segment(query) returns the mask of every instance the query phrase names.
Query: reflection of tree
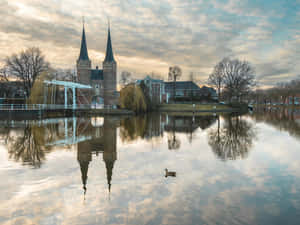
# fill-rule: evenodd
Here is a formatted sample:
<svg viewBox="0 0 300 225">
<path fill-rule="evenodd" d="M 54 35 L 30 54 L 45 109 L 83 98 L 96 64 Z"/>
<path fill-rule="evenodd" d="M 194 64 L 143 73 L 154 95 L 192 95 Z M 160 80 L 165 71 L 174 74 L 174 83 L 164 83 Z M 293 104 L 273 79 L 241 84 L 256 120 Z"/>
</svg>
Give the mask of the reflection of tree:
<svg viewBox="0 0 300 225">
<path fill-rule="evenodd" d="M 44 141 L 45 133 L 45 127 L 30 126 L 26 126 L 20 136 L 10 137 L 8 148 L 9 157 L 14 159 L 16 161 L 20 161 L 27 164 L 31 165 L 35 167 L 40 167 L 44 159 L 45 161 L 45 153 L 48 149 L 45 145 L 45 139 Z"/>
<path fill-rule="evenodd" d="M 213 151 L 217 156 L 223 160 L 234 160 L 238 158 L 243 158 L 247 157 L 248 153 L 252 146 L 252 142 L 255 137 L 255 133 L 254 130 L 253 125 L 238 116 L 234 117 L 225 117 L 222 127 L 220 127 L 220 122 L 218 118 L 218 125 L 216 129 L 211 129 L 208 134 L 209 142 L 208 142 L 211 147 Z"/>
<path fill-rule="evenodd" d="M 176 149 L 180 148 L 180 142 L 176 134 L 181 133 L 187 134 L 189 142 L 191 142 L 195 136 L 195 131 L 200 128 L 203 130 L 211 126 L 216 120 L 216 116 L 212 115 L 208 115 L 194 116 L 193 114 L 187 115 L 177 114 L 173 115 L 165 114 L 153 113 L 136 117 L 126 118 L 121 121 L 120 136 L 122 141 L 126 142 L 135 140 L 139 138 L 146 139 L 151 139 L 154 137 L 159 137 L 163 136 L 164 131 L 168 132 L 168 143 L 169 149 Z"/>
<path fill-rule="evenodd" d="M 177 136 L 176 138 L 175 132 L 170 136 L 168 136 L 168 149 L 171 150 L 175 150 L 180 148 L 181 143 L 179 138 Z"/>
<path fill-rule="evenodd" d="M 161 119 L 162 118 L 160 114 L 153 113 L 151 114 L 147 114 L 135 117 L 127 118 L 122 120 L 121 123 L 120 136 L 123 142 L 128 141 L 126 142 L 135 140 L 139 138 L 146 139 L 151 139 L 154 137 L 158 137 L 162 136 L 163 132 L 162 126 Z"/>
<path fill-rule="evenodd" d="M 285 108 L 287 107 L 276 108 L 268 107 L 270 108 L 264 107 L 266 108 L 260 108 L 256 109 L 254 113 L 250 116 L 253 118 L 257 121 L 259 122 L 263 122 L 267 123 L 271 125 L 277 129 L 287 131 L 289 134 L 298 138 L 300 137 L 300 125 L 299 121 L 300 115 L 300 111 L 293 108 Z"/>
<path fill-rule="evenodd" d="M 144 138 L 146 130 L 146 116 L 139 116 L 137 117 L 133 117 L 124 119 L 121 121 L 120 136 L 122 141 L 125 142 L 133 141 L 137 139 L 139 137 Z"/>
<path fill-rule="evenodd" d="M 168 149 L 171 150 L 175 150 L 180 148 L 180 145 L 181 143 L 178 137 L 176 137 L 175 126 L 175 119 L 173 119 L 172 122 L 172 135 L 170 136 L 168 136 Z"/>
</svg>

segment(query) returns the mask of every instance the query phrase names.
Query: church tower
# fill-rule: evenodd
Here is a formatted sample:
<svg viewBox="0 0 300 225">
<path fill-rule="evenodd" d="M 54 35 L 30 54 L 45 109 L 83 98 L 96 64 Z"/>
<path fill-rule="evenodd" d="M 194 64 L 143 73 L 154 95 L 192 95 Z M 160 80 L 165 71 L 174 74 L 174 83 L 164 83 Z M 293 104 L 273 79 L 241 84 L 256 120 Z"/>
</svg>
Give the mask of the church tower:
<svg viewBox="0 0 300 225">
<path fill-rule="evenodd" d="M 79 57 L 77 61 L 77 74 L 78 82 L 84 84 L 90 85 L 91 81 L 90 78 L 91 62 L 88 56 L 88 52 L 87 48 L 85 32 L 84 23 L 83 25 L 83 29 L 82 33 L 81 46 L 80 53 Z"/>
<path fill-rule="evenodd" d="M 104 88 L 104 105 L 115 106 L 117 105 L 116 86 L 116 85 L 117 64 L 114 58 L 111 41 L 110 30 L 110 25 L 108 28 L 108 33 L 106 50 L 106 54 L 105 59 L 103 62 L 103 68 Z"/>
</svg>

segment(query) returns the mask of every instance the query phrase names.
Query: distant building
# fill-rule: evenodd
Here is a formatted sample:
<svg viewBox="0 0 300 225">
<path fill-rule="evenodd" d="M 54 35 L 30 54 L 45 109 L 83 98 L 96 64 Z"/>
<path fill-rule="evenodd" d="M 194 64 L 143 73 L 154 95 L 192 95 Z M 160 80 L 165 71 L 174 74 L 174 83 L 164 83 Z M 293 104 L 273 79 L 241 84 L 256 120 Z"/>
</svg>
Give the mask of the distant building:
<svg viewBox="0 0 300 225">
<path fill-rule="evenodd" d="M 300 103 L 300 94 L 296 94 L 295 96 L 289 96 L 286 101 L 286 104 L 291 105 L 299 105 Z"/>
<path fill-rule="evenodd" d="M 24 87 L 23 82 L 19 81 L 6 81 L 4 82 L 0 82 L 0 98 L 25 98 L 26 95 Z"/>
<path fill-rule="evenodd" d="M 215 89 L 213 88 L 208 87 L 204 86 L 201 88 L 195 83 L 192 81 L 177 81 L 176 83 L 172 82 L 165 82 L 165 90 L 167 98 L 167 103 L 174 94 L 174 88 L 176 92 L 175 94 L 175 98 L 179 100 L 181 99 L 185 99 L 193 97 L 194 98 L 199 100 L 208 101 L 217 101 L 218 97 Z M 175 84 L 175 89 L 174 87 Z"/>
<path fill-rule="evenodd" d="M 165 88 L 164 81 L 159 79 L 154 79 L 149 76 L 148 75 L 145 79 L 141 80 L 137 80 L 136 83 L 140 85 L 143 81 L 144 84 L 147 88 L 148 94 L 152 102 L 161 103 L 165 101 L 166 99 L 165 92 Z"/>
<path fill-rule="evenodd" d="M 79 83 L 90 85 L 94 88 L 88 91 L 81 91 L 77 93 L 78 98 L 78 104 L 103 104 L 110 107 L 116 107 L 118 100 L 118 94 L 116 90 L 116 84 L 117 64 L 114 58 L 111 41 L 110 28 L 108 28 L 108 33 L 106 50 L 106 54 L 105 58 L 103 62 L 103 69 L 99 69 L 98 66 L 94 69 L 91 68 L 91 60 L 89 59 L 86 40 L 85 32 L 85 28 L 83 27 L 82 35 L 80 52 L 79 57 L 77 61 L 77 78 Z"/>
<path fill-rule="evenodd" d="M 177 81 L 175 85 L 175 89 L 176 91 L 175 96 L 178 101 L 183 100 L 183 101 L 188 100 L 192 98 L 196 101 L 205 101 L 209 102 L 214 101 L 218 101 L 218 97 L 215 89 L 205 86 L 201 88 L 195 83 L 192 81 Z M 168 103 L 173 98 L 174 92 L 174 82 L 165 82 L 159 79 L 154 79 L 149 76 L 141 80 L 137 80 L 135 83 L 139 85 L 143 83 L 147 88 L 148 94 L 151 100 L 158 103 Z"/>
</svg>

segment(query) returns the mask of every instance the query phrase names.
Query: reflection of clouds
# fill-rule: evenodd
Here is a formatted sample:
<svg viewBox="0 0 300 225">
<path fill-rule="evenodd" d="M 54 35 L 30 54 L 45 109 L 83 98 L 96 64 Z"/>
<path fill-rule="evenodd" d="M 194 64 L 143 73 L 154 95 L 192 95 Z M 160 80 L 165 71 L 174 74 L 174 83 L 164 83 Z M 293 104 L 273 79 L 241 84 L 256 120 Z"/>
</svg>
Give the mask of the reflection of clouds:
<svg viewBox="0 0 300 225">
<path fill-rule="evenodd" d="M 271 127 L 259 123 L 257 137 L 254 141 L 251 153 L 246 159 L 226 162 L 217 160 L 211 150 L 207 142 L 207 131 L 196 130 L 197 138 L 190 144 L 185 134 L 176 133 L 182 142 L 180 151 L 168 151 L 167 135 L 164 135 L 160 144 L 154 145 L 149 141 L 140 139 L 136 142 L 124 143 L 118 137 L 118 159 L 114 165 L 110 201 L 107 189 L 106 172 L 105 165 L 101 157 L 94 155 L 89 167 L 88 189 L 85 202 L 83 198 L 80 169 L 76 157 L 76 152 L 66 151 L 54 151 L 49 153 L 43 167 L 35 170 L 18 166 L 15 170 L 0 170 L 0 177 L 4 180 L 8 180 L 6 184 L 0 183 L 1 190 L 7 190 L 5 195 L 0 195 L 0 223 L 7 224 L 17 223 L 52 224 L 183 224 L 215 224 L 221 221 L 225 224 L 274 224 L 289 213 L 284 209 L 290 209 L 290 221 L 296 221 L 296 211 L 300 205 L 299 199 L 300 185 L 296 178 L 300 171 L 292 162 L 298 162 L 299 156 L 299 142 L 285 133 L 280 133 Z M 164 168 L 169 168 L 177 172 L 177 178 L 164 178 Z M 5 155 L 1 155 L 0 162 L 5 161 Z M 213 128 L 218 125 L 214 123 Z"/>
</svg>

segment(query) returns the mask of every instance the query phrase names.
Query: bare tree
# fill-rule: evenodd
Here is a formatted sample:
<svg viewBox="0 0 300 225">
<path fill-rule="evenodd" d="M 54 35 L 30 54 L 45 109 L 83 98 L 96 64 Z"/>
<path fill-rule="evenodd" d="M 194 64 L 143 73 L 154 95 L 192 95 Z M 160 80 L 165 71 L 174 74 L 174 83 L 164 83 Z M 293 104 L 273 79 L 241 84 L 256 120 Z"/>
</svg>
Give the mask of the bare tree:
<svg viewBox="0 0 300 225">
<path fill-rule="evenodd" d="M 9 72 L 7 67 L 5 66 L 1 68 L 0 69 L 0 81 L 8 81 Z"/>
<path fill-rule="evenodd" d="M 220 98 L 221 90 L 224 84 L 224 80 L 225 76 L 224 71 L 224 61 L 227 59 L 224 59 L 216 65 L 215 66 L 212 73 L 209 76 L 208 80 L 208 84 L 215 86 L 217 90 L 219 100 Z"/>
<path fill-rule="evenodd" d="M 62 80 L 65 81 L 69 81 L 76 82 L 76 80 L 75 71 L 71 69 L 56 69 L 52 71 L 51 71 L 54 77 L 54 79 Z"/>
<path fill-rule="evenodd" d="M 27 97 L 30 95 L 30 91 L 36 79 L 40 74 L 41 73 L 49 69 L 49 63 L 46 61 L 39 48 L 33 47 L 32 47 L 18 54 L 14 54 L 6 59 L 6 65 L 9 70 L 10 74 L 13 75 L 23 81 L 24 89 L 26 91 Z"/>
<path fill-rule="evenodd" d="M 173 98 L 175 102 L 176 88 L 176 80 L 179 79 L 182 74 L 182 72 L 181 68 L 177 66 L 172 66 L 174 67 L 169 67 L 168 79 L 169 81 L 173 81 Z"/>
<path fill-rule="evenodd" d="M 222 60 L 222 72 L 224 75 L 224 90 L 230 102 L 233 99 L 240 101 L 242 97 L 249 93 L 250 90 L 256 85 L 255 78 L 255 74 L 254 70 L 248 61 L 241 61 L 237 59 L 232 60 L 228 58 L 226 58 Z"/>
<path fill-rule="evenodd" d="M 130 82 L 131 80 L 131 73 L 127 71 L 122 71 L 120 79 L 120 83 L 124 86 Z"/>
</svg>

